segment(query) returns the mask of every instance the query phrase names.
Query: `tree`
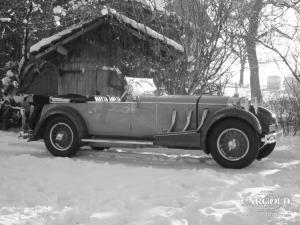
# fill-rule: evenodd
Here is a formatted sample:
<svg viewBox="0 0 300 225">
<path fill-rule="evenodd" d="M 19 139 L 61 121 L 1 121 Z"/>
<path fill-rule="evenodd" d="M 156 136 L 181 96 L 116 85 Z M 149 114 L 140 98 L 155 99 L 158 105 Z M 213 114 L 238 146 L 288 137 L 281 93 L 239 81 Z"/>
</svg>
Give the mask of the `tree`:
<svg viewBox="0 0 300 225">
<path fill-rule="evenodd" d="M 185 87 L 188 94 L 203 93 L 214 93 L 221 94 L 221 90 L 228 81 L 229 69 L 232 64 L 236 59 L 232 54 L 230 47 L 230 37 L 226 35 L 226 31 L 228 24 L 228 20 L 232 5 L 232 1 L 218 0 L 220 1 L 214 0 L 205 1 L 199 0 L 191 0 L 179 1 L 170 1 L 166 8 L 176 12 L 180 16 L 184 32 L 181 38 L 181 41 L 185 47 L 186 61 L 184 64 L 186 65 L 186 71 L 178 81 L 179 87 Z"/>
<path fill-rule="evenodd" d="M 272 14 L 268 16 L 272 23 L 266 24 L 264 29 L 268 30 L 262 40 L 257 40 L 260 44 L 270 50 L 278 56 L 280 62 L 284 64 L 292 76 L 300 83 L 300 73 L 299 69 L 300 57 L 300 41 L 299 43 L 300 34 L 299 30 L 300 28 L 300 24 L 299 20 L 300 16 L 299 11 L 289 7 L 283 6 L 283 8 L 279 8 L 278 5 L 276 10 L 272 10 Z M 287 18 L 289 19 L 289 22 L 286 22 Z"/>
<path fill-rule="evenodd" d="M 52 30 L 57 28 L 53 14 L 53 6 L 59 4 L 63 1 L 50 0 L 52 1 L 36 0 L 21 1 L 15 0 L 4 0 L 0 2 L 0 27 L 1 36 L 0 49 L 0 69 L 2 72 L 0 79 L 9 70 L 11 70 L 18 75 L 19 79 L 23 72 L 28 59 L 28 51 L 30 44 L 47 35 Z M 15 62 L 21 61 L 18 68 Z M 14 65 L 13 67 L 9 65 Z"/>
<path fill-rule="evenodd" d="M 265 43 L 265 37 L 274 34 L 274 29 L 266 29 L 265 25 L 267 24 L 272 27 L 277 27 L 274 17 L 280 18 L 286 9 L 292 9 L 298 12 L 300 12 L 298 8 L 299 1 L 279 0 L 251 0 L 247 1 L 235 1 L 235 7 L 231 15 L 232 22 L 232 26 L 230 32 L 232 36 L 240 40 L 242 39 L 246 47 L 247 54 L 250 72 L 251 97 L 257 97 L 258 101 L 262 103 L 262 98 L 261 94 L 259 78 L 259 63 L 256 49 L 258 43 Z M 278 11 L 277 16 L 271 14 L 274 13 L 274 9 Z"/>
<path fill-rule="evenodd" d="M 248 59 L 250 70 L 250 78 L 251 96 L 253 97 L 257 97 L 258 102 L 262 103 L 262 96 L 260 88 L 259 73 L 258 61 L 257 57 L 256 46 L 257 44 L 256 39 L 258 35 L 259 22 L 259 16 L 263 7 L 263 0 L 257 0 L 253 2 L 253 4 L 250 9 L 251 13 L 248 16 L 248 27 L 245 39 L 246 46 Z"/>
<path fill-rule="evenodd" d="M 257 97 L 258 102 L 262 103 L 262 96 L 260 88 L 259 73 L 259 65 L 256 48 L 257 46 L 257 39 L 259 36 L 259 29 L 261 12 L 264 6 L 263 0 L 251 0 L 249 1 L 235 1 L 233 11 L 232 9 L 230 20 L 231 18 L 231 25 L 229 28 L 228 33 L 232 38 L 234 43 L 238 42 L 237 49 L 234 49 L 234 52 L 237 52 L 241 62 L 240 83 L 241 85 L 243 82 L 243 76 L 246 57 L 247 56 L 250 72 L 250 77 L 251 97 Z"/>
</svg>

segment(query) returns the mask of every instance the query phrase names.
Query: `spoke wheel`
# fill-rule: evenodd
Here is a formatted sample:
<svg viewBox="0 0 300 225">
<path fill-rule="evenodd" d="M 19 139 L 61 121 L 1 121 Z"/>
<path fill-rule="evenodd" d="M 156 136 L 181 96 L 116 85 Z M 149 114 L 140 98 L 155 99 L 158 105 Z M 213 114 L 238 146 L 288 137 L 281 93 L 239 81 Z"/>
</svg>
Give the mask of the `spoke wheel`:
<svg viewBox="0 0 300 225">
<path fill-rule="evenodd" d="M 51 120 L 47 123 L 46 128 L 44 134 L 44 141 L 47 148 L 49 152 L 55 156 L 67 157 L 71 157 L 77 153 L 80 147 L 80 141 L 78 136 L 78 132 L 76 128 L 76 127 L 71 120 L 65 117 L 56 117 Z"/>
<path fill-rule="evenodd" d="M 241 159 L 245 157 L 247 154 L 249 150 L 249 141 L 247 135 L 242 131 L 238 129 L 234 128 L 230 128 L 225 130 L 219 135 L 217 142 L 217 147 L 221 155 L 226 159 L 230 161 L 236 161 Z"/>
<path fill-rule="evenodd" d="M 68 124 L 64 122 L 59 122 L 61 123 L 54 124 L 51 128 L 49 135 L 49 140 L 50 138 L 51 143 L 56 149 L 60 151 L 64 151 L 68 150 L 71 146 L 73 142 L 74 138 L 74 135 L 72 129 Z"/>
<path fill-rule="evenodd" d="M 243 121 L 235 119 L 228 119 L 218 123 L 211 128 L 207 137 L 207 147 L 215 161 L 222 166 L 228 168 L 232 168 L 237 169 L 246 167 L 252 163 L 256 158 L 258 153 L 259 145 L 259 138 L 257 132 L 247 123 Z"/>
</svg>

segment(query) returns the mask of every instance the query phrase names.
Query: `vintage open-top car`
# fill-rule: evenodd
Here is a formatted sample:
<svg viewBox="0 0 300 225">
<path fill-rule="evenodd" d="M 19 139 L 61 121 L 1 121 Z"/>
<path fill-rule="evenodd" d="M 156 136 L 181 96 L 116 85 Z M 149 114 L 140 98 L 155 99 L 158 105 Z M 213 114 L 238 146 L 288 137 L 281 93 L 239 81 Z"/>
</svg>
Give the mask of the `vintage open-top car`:
<svg viewBox="0 0 300 225">
<path fill-rule="evenodd" d="M 277 139 L 281 132 L 277 128 L 277 123 L 274 114 L 265 108 L 251 104 L 244 98 L 236 98 L 217 96 L 170 96 L 164 95 L 156 96 L 144 93 L 132 97 L 133 84 L 121 98 L 110 96 L 93 96 L 89 98 L 77 95 L 69 95 L 56 97 L 38 96 L 34 95 L 26 100 L 35 108 L 30 112 L 29 126 L 32 131 L 28 137 L 30 142 L 43 139 L 48 150 L 55 156 L 70 157 L 75 155 L 82 145 L 88 145 L 96 149 L 102 149 L 114 146 L 161 146 L 171 148 L 194 149 L 202 149 L 206 154 L 211 154 L 215 161 L 225 168 L 243 168 L 251 164 L 254 160 L 266 157 L 273 151 Z M 127 95 L 130 89 L 131 95 Z"/>
</svg>

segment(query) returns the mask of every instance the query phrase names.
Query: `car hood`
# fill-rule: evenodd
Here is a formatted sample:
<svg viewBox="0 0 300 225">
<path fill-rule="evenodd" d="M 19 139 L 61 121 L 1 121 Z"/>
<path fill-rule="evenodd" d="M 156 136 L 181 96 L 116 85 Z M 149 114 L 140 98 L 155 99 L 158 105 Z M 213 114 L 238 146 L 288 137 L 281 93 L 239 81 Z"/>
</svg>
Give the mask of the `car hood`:
<svg viewBox="0 0 300 225">
<path fill-rule="evenodd" d="M 141 102 L 168 102 L 173 103 L 171 102 L 182 103 L 196 103 L 199 97 L 199 96 L 178 95 L 177 95 L 170 95 L 166 96 L 141 96 L 140 98 Z M 238 98 L 227 97 L 223 96 L 214 96 L 202 95 L 199 102 L 201 104 L 209 104 L 222 105 L 233 104 L 237 102 Z"/>
</svg>

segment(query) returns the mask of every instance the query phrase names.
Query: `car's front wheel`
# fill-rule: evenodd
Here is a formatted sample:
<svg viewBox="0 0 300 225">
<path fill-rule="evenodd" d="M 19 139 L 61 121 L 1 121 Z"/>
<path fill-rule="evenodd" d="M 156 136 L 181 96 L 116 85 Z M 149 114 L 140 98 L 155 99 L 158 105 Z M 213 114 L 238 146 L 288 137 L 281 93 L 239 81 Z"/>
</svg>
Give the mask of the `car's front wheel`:
<svg viewBox="0 0 300 225">
<path fill-rule="evenodd" d="M 49 121 L 47 125 L 44 134 L 44 141 L 47 148 L 49 152 L 55 156 L 66 157 L 71 157 L 75 155 L 78 151 L 80 147 L 80 142 L 78 132 L 75 125 L 74 124 L 71 120 L 65 117 L 56 117 Z"/>
<path fill-rule="evenodd" d="M 258 153 L 259 145 L 259 138 L 257 132 L 247 123 L 243 121 L 234 119 L 229 119 L 220 122 L 213 127 L 209 134 L 208 139 L 208 147 L 212 156 L 217 163 L 226 168 L 231 168 L 238 169 L 246 167 L 252 163 L 256 158 Z"/>
</svg>

